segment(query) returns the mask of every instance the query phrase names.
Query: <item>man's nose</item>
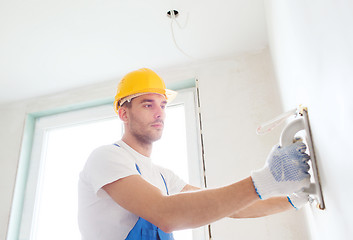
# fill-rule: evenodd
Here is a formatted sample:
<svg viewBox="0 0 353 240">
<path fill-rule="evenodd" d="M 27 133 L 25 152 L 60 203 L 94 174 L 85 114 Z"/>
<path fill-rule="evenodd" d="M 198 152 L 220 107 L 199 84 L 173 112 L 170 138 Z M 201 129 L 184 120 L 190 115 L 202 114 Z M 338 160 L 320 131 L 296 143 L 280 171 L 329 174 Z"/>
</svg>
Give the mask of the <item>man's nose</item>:
<svg viewBox="0 0 353 240">
<path fill-rule="evenodd" d="M 163 108 L 159 107 L 158 107 L 155 112 L 154 118 L 155 117 L 156 119 L 160 118 L 163 118 L 165 113 Z"/>
</svg>

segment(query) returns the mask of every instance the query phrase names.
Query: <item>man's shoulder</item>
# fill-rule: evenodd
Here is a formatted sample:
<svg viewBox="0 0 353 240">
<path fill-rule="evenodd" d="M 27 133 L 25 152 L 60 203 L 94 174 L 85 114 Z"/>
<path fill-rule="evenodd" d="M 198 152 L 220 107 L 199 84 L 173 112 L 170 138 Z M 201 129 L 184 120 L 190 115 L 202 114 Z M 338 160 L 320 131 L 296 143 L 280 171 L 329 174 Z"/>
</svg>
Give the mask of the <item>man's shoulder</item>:
<svg viewBox="0 0 353 240">
<path fill-rule="evenodd" d="M 88 159 L 90 161 L 94 160 L 99 159 L 100 161 L 104 159 L 108 160 L 114 158 L 112 159 L 120 158 L 127 159 L 131 158 L 131 157 L 126 150 L 118 145 L 114 144 L 106 144 L 108 145 L 104 145 L 100 146 L 93 150 Z"/>
</svg>

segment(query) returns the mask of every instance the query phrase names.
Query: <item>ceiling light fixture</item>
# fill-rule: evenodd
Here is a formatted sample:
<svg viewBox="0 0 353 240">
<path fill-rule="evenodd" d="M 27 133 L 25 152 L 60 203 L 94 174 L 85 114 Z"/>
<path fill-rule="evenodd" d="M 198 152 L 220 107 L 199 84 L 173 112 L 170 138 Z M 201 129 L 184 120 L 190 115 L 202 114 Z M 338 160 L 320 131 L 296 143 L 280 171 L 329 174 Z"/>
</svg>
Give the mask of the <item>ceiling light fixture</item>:
<svg viewBox="0 0 353 240">
<path fill-rule="evenodd" d="M 167 12 L 167 16 L 170 18 L 176 18 L 179 14 L 180 13 L 176 10 L 171 10 Z"/>
</svg>

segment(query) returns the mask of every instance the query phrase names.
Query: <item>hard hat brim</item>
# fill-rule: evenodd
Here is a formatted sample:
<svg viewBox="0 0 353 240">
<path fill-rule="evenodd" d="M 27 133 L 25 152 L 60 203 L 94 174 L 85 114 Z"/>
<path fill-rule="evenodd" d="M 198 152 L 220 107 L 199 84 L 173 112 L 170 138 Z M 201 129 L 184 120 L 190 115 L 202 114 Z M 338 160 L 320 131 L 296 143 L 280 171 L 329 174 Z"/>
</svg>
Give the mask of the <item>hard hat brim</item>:
<svg viewBox="0 0 353 240">
<path fill-rule="evenodd" d="M 172 102 L 176 97 L 177 96 L 177 92 L 169 89 L 167 89 L 165 90 L 166 98 L 168 103 Z"/>
<path fill-rule="evenodd" d="M 155 92 L 155 91 L 144 92 L 133 94 L 114 102 L 114 109 L 118 114 L 118 110 L 126 101 L 130 101 L 134 98 L 147 94 L 159 94 L 165 96 L 166 99 L 168 104 L 173 101 L 176 97 L 177 96 L 177 92 L 169 89 L 165 89 L 165 93 L 160 93 L 159 91 Z"/>
</svg>

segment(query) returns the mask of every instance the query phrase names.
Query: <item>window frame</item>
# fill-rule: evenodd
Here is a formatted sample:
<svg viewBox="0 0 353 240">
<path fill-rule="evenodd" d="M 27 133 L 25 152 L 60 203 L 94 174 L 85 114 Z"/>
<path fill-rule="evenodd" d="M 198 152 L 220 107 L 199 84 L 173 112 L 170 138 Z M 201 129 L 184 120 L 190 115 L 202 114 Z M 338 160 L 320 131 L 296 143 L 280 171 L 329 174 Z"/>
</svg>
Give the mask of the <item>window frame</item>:
<svg viewBox="0 0 353 240">
<path fill-rule="evenodd" d="M 41 165 L 42 159 L 33 160 L 33 155 L 41 155 L 42 147 L 37 148 L 33 148 L 34 140 L 41 141 L 45 140 L 45 131 L 52 127 L 45 125 L 44 117 L 48 117 L 57 114 L 62 115 L 69 111 L 71 115 L 74 111 L 85 114 L 85 109 L 96 109 L 94 116 L 90 114 L 85 115 L 87 123 L 93 119 L 98 120 L 104 119 L 101 109 L 107 110 L 103 106 L 109 106 L 112 110 L 112 99 L 93 103 L 83 106 L 70 107 L 67 109 L 57 109 L 53 111 L 29 114 L 27 116 L 22 145 L 21 154 L 16 181 L 16 185 L 14 193 L 13 205 L 11 211 L 11 215 L 7 237 L 7 240 L 28 239 L 30 235 L 36 196 L 38 179 L 32 176 L 38 176 L 41 169 Z M 185 94 L 188 104 L 185 105 L 186 126 L 194 125 L 195 127 L 186 131 L 187 135 L 188 159 L 196 159 L 196 161 L 189 161 L 189 183 L 196 186 L 201 187 L 205 187 L 202 156 L 199 112 L 197 92 L 197 88 L 193 87 L 180 90 L 176 89 L 181 94 Z M 193 239 L 208 239 L 206 226 L 193 230 Z M 169 106 L 180 104 L 180 100 L 176 99 Z M 195 176 L 194 168 L 199 170 Z M 70 125 L 76 122 L 71 119 Z M 82 119 L 76 121 L 82 123 Z M 193 151 L 188 150 L 192 146 Z M 41 131 L 36 131 L 39 127 Z M 28 181 L 29 177 L 33 179 Z"/>
</svg>

